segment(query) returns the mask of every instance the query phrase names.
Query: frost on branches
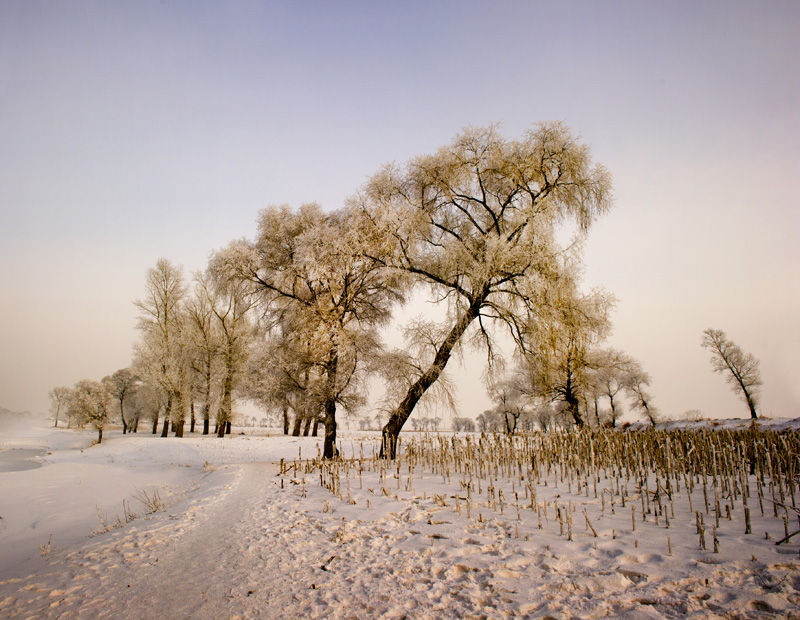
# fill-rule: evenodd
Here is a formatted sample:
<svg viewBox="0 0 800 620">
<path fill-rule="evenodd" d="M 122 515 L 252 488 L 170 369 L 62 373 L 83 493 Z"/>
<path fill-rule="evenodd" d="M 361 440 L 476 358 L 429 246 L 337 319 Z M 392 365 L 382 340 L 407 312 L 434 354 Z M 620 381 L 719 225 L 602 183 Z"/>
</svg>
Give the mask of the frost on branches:
<svg viewBox="0 0 800 620">
<path fill-rule="evenodd" d="M 449 328 L 438 345 L 433 362 L 412 385 L 392 413 L 383 431 L 383 454 L 392 459 L 396 454 L 398 434 L 421 397 L 437 381 L 453 352 L 472 328 L 492 359 L 496 348 L 490 326 L 495 322 L 505 326 L 519 346 L 524 344 L 525 323 L 536 317 L 547 300 L 542 290 L 559 286 L 564 262 L 560 258 L 564 251 L 555 238 L 558 227 L 569 219 L 575 222 L 581 232 L 586 232 L 596 217 L 610 207 L 611 181 L 605 168 L 591 163 L 588 147 L 577 140 L 561 122 L 537 125 L 519 140 L 506 140 L 495 127 L 467 129 L 447 146 L 430 155 L 418 156 L 403 167 L 387 166 L 373 177 L 352 202 L 372 227 L 378 244 L 369 255 L 386 267 L 409 275 L 419 284 L 428 285 L 440 299 L 448 300 Z"/>
</svg>

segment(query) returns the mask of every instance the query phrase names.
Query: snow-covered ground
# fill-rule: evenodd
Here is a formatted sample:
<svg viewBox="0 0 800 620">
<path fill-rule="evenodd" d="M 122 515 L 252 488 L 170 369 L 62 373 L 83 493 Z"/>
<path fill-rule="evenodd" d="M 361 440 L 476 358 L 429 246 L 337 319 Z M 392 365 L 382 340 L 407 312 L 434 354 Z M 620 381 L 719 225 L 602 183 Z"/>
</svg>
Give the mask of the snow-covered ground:
<svg viewBox="0 0 800 620">
<path fill-rule="evenodd" d="M 319 471 L 306 471 L 297 461 L 317 455 L 320 439 L 248 435 L 175 438 L 107 433 L 102 445 L 92 445 L 95 433 L 39 427 L 1 431 L 0 449 L 0 618 L 371 618 L 761 618 L 800 618 L 800 535 L 777 547 L 785 522 L 753 507 L 753 534 L 745 535 L 739 507 L 718 526 L 719 553 L 699 548 L 695 517 L 678 493 L 669 525 L 650 516 L 633 524 L 629 507 L 612 509 L 608 497 L 552 481 L 535 485 L 538 511 L 525 507 L 521 492 L 492 477 L 483 482 L 482 498 L 491 482 L 495 503 L 476 497 L 469 510 L 455 473 L 450 481 L 419 468 L 413 472 L 351 468 L 349 477 L 340 473 L 337 495 L 320 486 Z M 378 443 L 377 433 L 343 433 L 339 446 L 345 457 L 369 455 Z M 568 536 L 555 514 L 568 506 L 573 519 Z M 495 487 L 506 490 L 500 504 Z"/>
</svg>

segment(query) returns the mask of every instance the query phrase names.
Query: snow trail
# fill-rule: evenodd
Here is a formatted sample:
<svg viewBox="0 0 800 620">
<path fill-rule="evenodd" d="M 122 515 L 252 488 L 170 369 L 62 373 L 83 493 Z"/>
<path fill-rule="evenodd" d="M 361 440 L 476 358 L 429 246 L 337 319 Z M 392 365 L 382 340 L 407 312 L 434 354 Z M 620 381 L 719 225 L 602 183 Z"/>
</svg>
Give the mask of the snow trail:
<svg viewBox="0 0 800 620">
<path fill-rule="evenodd" d="M 277 465 L 255 463 L 227 466 L 211 475 L 216 479 L 203 494 L 169 511 L 100 536 L 77 550 L 54 554 L 45 570 L 0 584 L 0 615 L 12 618 L 171 618 L 363 618 L 372 617 L 459 618 L 469 614 L 512 616 L 513 602 L 494 597 L 489 582 L 491 572 L 433 561 L 414 546 L 404 550 L 401 543 L 410 536 L 397 526 L 413 518 L 410 511 L 368 523 L 343 520 L 333 513 L 320 520 L 303 509 L 301 493 L 281 491 Z"/>
</svg>

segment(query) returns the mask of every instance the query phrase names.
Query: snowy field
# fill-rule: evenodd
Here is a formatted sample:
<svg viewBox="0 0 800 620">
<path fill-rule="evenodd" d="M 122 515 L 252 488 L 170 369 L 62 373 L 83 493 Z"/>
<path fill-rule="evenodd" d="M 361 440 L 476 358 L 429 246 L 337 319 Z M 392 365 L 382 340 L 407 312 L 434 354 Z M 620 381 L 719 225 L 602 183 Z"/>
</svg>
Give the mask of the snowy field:
<svg viewBox="0 0 800 620">
<path fill-rule="evenodd" d="M 528 476 L 500 457 L 498 468 L 423 454 L 425 446 L 455 446 L 452 435 L 424 438 L 404 433 L 402 447 L 417 443 L 417 455 L 384 466 L 368 458 L 377 445 L 378 433 L 343 432 L 338 447 L 351 462 L 320 469 L 307 461 L 317 455 L 321 439 L 255 435 L 175 438 L 107 433 L 102 445 L 92 445 L 96 433 L 39 427 L 0 430 L 0 618 L 207 618 L 627 618 L 800 618 L 800 534 L 780 546 L 774 543 L 799 528 L 796 512 L 775 509 L 754 479 L 749 480 L 752 533 L 745 534 L 742 495 L 691 480 L 691 493 L 679 482 L 667 492 L 662 479 L 624 479 L 605 471 L 572 480 L 558 469 Z M 479 438 L 461 436 L 459 445 L 475 448 Z M 775 427 L 800 427 L 799 419 Z"/>
</svg>

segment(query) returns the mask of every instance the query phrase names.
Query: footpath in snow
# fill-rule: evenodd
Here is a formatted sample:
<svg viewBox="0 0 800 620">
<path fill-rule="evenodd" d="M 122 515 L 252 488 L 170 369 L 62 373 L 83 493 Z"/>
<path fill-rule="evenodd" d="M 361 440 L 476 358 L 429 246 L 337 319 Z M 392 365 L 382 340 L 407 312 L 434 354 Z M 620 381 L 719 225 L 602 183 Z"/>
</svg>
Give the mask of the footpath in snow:
<svg viewBox="0 0 800 620">
<path fill-rule="evenodd" d="M 39 468 L 0 474 L 0 618 L 209 618 L 410 618 L 800 618 L 800 566 L 797 543 L 777 552 L 773 541 L 745 538 L 728 554 L 697 553 L 692 524 L 683 519 L 672 525 L 673 556 L 668 554 L 640 528 L 635 547 L 622 531 L 622 520 L 595 519 L 598 537 L 578 527 L 572 541 L 567 541 L 553 521 L 540 528 L 504 514 L 468 515 L 441 491 L 441 479 L 415 479 L 414 490 L 387 492 L 376 474 L 354 483 L 345 502 L 320 486 L 318 477 L 295 470 L 281 475 L 279 460 L 316 455 L 317 443 L 313 438 L 253 437 L 163 439 L 149 436 L 115 436 L 90 448 L 90 436 L 57 429 L 0 437 L 0 450 L 43 448 Z M 123 499 L 130 513 L 145 511 L 135 497 L 157 497 L 170 505 L 113 528 L 116 515 L 124 518 Z M 355 454 L 374 445 L 374 437 L 353 434 L 342 441 L 343 453 Z M 111 531 L 88 535 L 103 524 Z"/>
</svg>

